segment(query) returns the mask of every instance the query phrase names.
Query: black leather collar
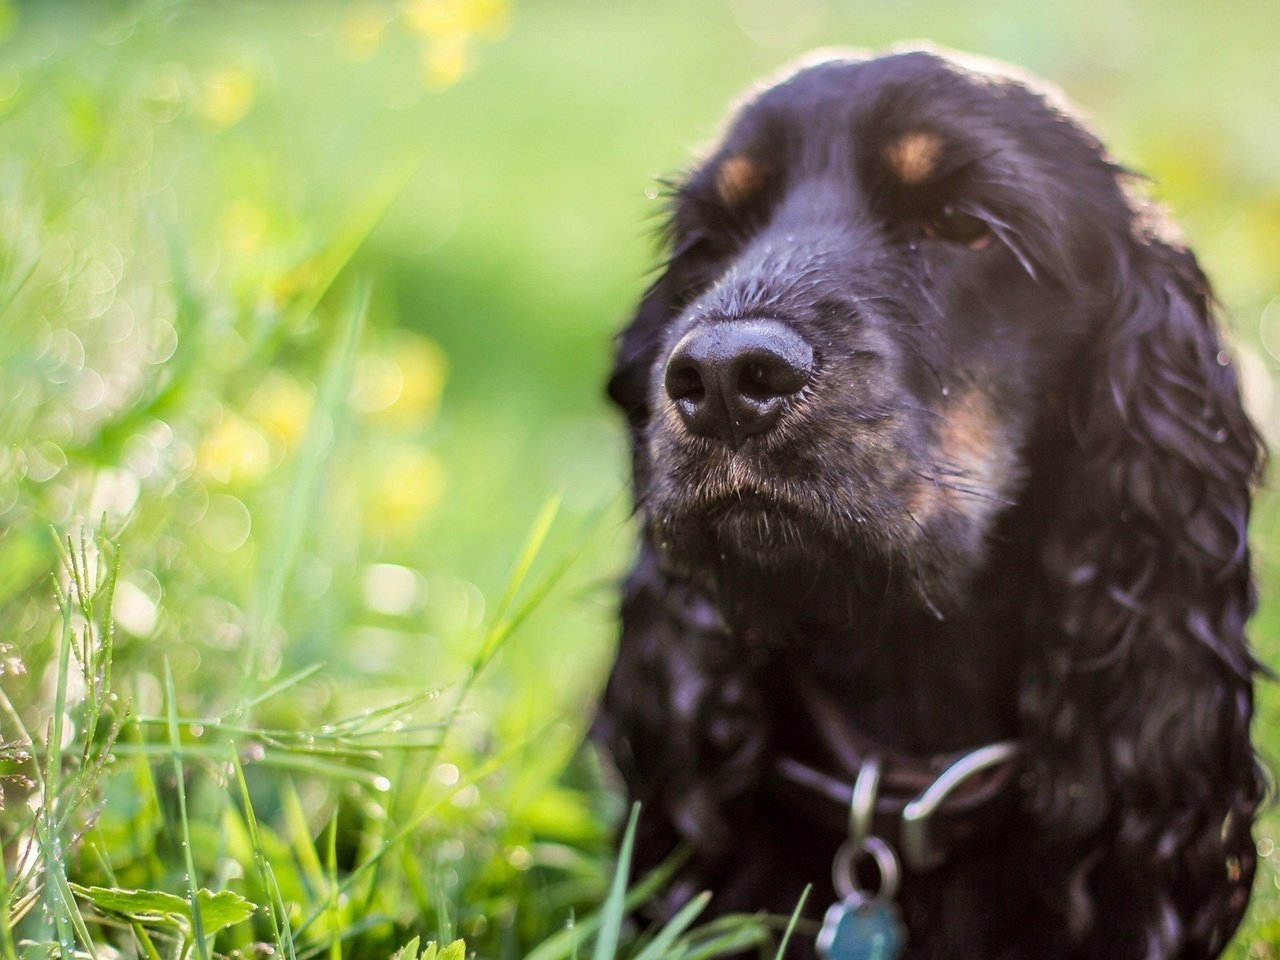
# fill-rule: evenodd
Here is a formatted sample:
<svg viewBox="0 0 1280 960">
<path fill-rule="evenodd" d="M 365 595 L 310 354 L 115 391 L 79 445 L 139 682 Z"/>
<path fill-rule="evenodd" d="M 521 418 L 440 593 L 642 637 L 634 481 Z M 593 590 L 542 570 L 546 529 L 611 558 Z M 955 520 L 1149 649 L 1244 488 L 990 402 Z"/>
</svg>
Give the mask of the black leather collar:
<svg viewBox="0 0 1280 960">
<path fill-rule="evenodd" d="M 870 830 L 896 848 L 909 871 L 922 872 L 938 868 L 975 843 L 996 833 L 1016 810 L 1019 796 L 1018 745 L 1010 740 L 952 752 L 919 757 L 882 747 L 851 728 L 835 705 L 820 696 L 809 694 L 805 699 L 816 729 L 839 770 L 832 774 L 787 756 L 776 760 L 772 785 L 774 793 L 835 832 L 847 833 L 855 781 L 869 762 L 879 762 L 879 775 Z"/>
</svg>

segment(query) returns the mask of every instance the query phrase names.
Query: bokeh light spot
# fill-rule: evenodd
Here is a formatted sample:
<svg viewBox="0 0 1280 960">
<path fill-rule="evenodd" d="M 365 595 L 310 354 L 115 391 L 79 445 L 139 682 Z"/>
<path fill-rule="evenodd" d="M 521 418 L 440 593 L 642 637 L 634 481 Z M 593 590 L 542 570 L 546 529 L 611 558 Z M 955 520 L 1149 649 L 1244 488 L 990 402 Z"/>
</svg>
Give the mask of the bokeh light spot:
<svg viewBox="0 0 1280 960">
<path fill-rule="evenodd" d="M 197 528 L 206 544 L 217 552 L 232 553 L 245 544 L 251 531 L 252 523 L 250 512 L 242 501 L 228 494 L 217 494 L 210 497 L 207 509 Z"/>
<path fill-rule="evenodd" d="M 253 424 L 231 411 L 224 411 L 221 419 L 205 436 L 198 448 L 196 456 L 199 469 L 203 474 L 223 484 L 239 483 L 254 480 L 264 473 L 270 461 L 270 450 L 266 438 Z"/>
<path fill-rule="evenodd" d="M 211 127 L 217 130 L 225 129 L 239 122 L 250 110 L 254 102 L 256 89 L 254 76 L 245 66 L 228 64 L 215 69 L 205 76 L 201 85 L 199 104 L 200 114 Z"/>
</svg>

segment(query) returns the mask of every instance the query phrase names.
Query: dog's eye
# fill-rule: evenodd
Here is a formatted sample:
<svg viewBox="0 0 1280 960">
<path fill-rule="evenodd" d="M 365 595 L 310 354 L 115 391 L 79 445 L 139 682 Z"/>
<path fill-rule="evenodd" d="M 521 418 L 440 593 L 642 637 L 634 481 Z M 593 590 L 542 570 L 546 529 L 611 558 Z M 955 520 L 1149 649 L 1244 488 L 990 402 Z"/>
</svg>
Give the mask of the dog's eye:
<svg viewBox="0 0 1280 960">
<path fill-rule="evenodd" d="M 942 208 L 941 212 L 922 224 L 923 231 L 926 236 L 965 246 L 972 250 L 982 249 L 989 245 L 993 237 L 990 226 L 981 218 L 948 205 Z"/>
</svg>

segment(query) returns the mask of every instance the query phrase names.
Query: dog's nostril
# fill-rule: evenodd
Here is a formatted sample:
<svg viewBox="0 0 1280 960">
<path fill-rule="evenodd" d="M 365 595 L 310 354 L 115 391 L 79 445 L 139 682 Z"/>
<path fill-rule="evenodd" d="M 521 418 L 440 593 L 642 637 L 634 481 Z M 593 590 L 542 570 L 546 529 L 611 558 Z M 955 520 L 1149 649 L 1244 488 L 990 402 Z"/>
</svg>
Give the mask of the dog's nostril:
<svg viewBox="0 0 1280 960">
<path fill-rule="evenodd" d="M 784 358 L 770 354 L 765 357 L 748 359 L 743 363 L 738 376 L 738 393 L 751 400 L 765 401 L 798 393 L 808 381 L 811 372 L 808 364 L 794 365 Z"/>
<path fill-rule="evenodd" d="M 695 403 L 701 402 L 705 396 L 705 389 L 702 378 L 695 363 L 674 358 L 668 365 L 665 378 L 665 388 L 668 394 L 673 400 Z"/>
<path fill-rule="evenodd" d="M 663 384 L 690 433 L 718 438 L 735 447 L 748 437 L 768 430 L 776 423 L 787 400 L 805 386 L 813 375 L 813 350 L 794 330 L 775 320 L 753 319 L 700 325 L 683 337 L 669 356 Z"/>
<path fill-rule="evenodd" d="M 771 386 L 771 378 L 768 371 L 764 365 L 758 362 L 748 362 L 742 369 L 739 375 L 739 391 L 745 396 L 755 399 L 764 400 L 777 395 Z"/>
</svg>

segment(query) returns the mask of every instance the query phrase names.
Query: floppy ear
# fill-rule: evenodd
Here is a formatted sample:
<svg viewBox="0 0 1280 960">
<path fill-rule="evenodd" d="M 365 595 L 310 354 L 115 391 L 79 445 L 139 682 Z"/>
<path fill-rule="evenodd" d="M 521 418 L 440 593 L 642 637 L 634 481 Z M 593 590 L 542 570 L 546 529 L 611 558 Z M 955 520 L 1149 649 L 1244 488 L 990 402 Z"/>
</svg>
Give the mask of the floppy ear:
<svg viewBox="0 0 1280 960">
<path fill-rule="evenodd" d="M 605 744 L 633 799 L 642 803 L 633 867 L 636 877 L 658 865 L 680 843 L 688 843 L 693 857 L 669 895 L 675 906 L 707 885 L 726 886 L 736 879 L 719 876 L 725 857 L 734 852 L 726 808 L 758 778 L 767 727 L 760 719 L 763 709 L 753 665 L 733 639 L 714 605 L 696 590 L 660 572 L 651 548 L 645 545 L 625 584 L 622 608 L 622 635 L 616 660 L 593 725 L 593 737 Z"/>
<path fill-rule="evenodd" d="M 674 317 L 675 305 L 672 301 L 670 273 L 668 268 L 646 291 L 631 322 L 616 339 L 613 368 L 607 387 L 608 397 L 626 413 L 633 430 L 649 418 L 648 399 L 652 365 L 656 360 L 664 327 Z"/>
<path fill-rule="evenodd" d="M 638 501 L 647 484 L 647 461 L 642 448 L 642 432 L 650 416 L 650 392 L 653 366 L 657 359 L 664 329 L 673 316 L 675 307 L 672 301 L 670 272 L 669 268 L 647 289 L 631 322 L 616 339 L 613 368 L 607 387 L 608 397 L 626 413 L 632 449 L 633 467 L 633 490 Z"/>
<path fill-rule="evenodd" d="M 1217 335 L 1210 287 L 1190 252 L 1150 238 L 1129 243 L 1117 275 L 1115 301 L 1068 406 L 1071 460 L 1040 559 L 1045 586 L 1033 612 L 1032 636 L 1041 637 L 1022 697 L 1034 816 L 1074 846 L 1083 872 L 1070 879 L 1069 920 L 1080 934 L 1117 907 L 1097 900 L 1113 888 L 1124 891 L 1124 911 L 1144 913 L 1149 956 L 1200 955 L 1223 946 L 1243 914 L 1256 861 L 1249 828 L 1265 787 L 1249 739 L 1254 661 L 1243 630 L 1255 604 L 1245 527 L 1262 457 L 1260 442 L 1242 407 L 1236 375 Z M 1097 856 L 1078 856 L 1091 843 Z"/>
</svg>

